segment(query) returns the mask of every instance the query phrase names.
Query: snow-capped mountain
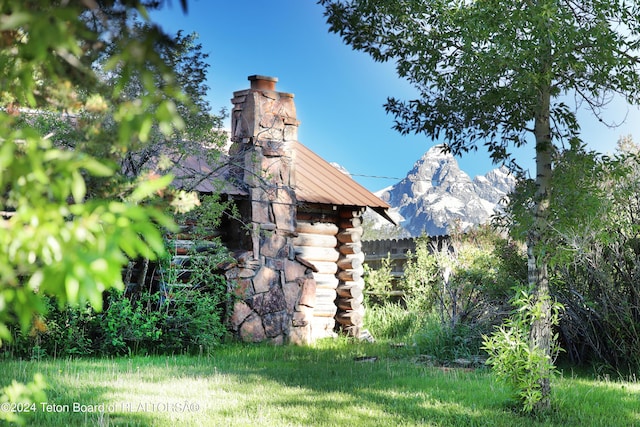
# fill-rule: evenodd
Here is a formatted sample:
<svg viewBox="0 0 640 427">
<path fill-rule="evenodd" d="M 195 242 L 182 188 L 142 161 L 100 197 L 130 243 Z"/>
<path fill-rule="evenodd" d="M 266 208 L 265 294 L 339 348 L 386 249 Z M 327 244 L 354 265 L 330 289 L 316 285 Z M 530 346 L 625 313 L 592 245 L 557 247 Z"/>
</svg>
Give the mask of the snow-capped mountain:
<svg viewBox="0 0 640 427">
<path fill-rule="evenodd" d="M 375 193 L 392 206 L 391 213 L 392 217 L 400 219 L 400 225 L 413 236 L 417 236 L 424 232 L 431 236 L 447 234 L 451 226 L 456 222 L 463 230 L 475 225 L 488 222 L 502 199 L 514 188 L 516 180 L 505 167 L 495 169 L 482 176 L 477 176 L 472 180 L 465 172 L 460 169 L 454 156 L 449 153 L 444 153 L 441 146 L 437 145 L 428 150 L 414 165 L 405 178 L 396 184 Z"/>
</svg>

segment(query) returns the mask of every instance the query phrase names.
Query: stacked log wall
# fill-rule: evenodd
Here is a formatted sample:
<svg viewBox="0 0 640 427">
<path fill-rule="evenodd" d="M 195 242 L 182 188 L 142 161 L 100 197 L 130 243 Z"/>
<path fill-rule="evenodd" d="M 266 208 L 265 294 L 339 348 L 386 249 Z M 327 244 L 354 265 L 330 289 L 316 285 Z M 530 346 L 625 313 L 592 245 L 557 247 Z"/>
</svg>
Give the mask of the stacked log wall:
<svg viewBox="0 0 640 427">
<path fill-rule="evenodd" d="M 340 255 L 337 263 L 338 267 L 337 279 L 339 280 L 336 303 L 337 308 L 336 319 L 340 329 L 352 336 L 358 337 L 363 327 L 364 309 L 363 301 L 364 295 L 363 263 L 365 256 L 362 250 L 362 237 L 363 233 L 362 220 L 363 208 L 346 208 L 339 210 L 339 228 L 337 236 Z"/>
<path fill-rule="evenodd" d="M 297 236 L 294 240 L 295 253 L 313 265 L 318 270 L 312 273 L 316 284 L 315 303 L 311 320 L 311 334 L 312 340 L 335 336 L 335 317 L 337 312 L 336 299 L 337 295 L 336 291 L 339 281 L 336 275 L 339 269 L 337 264 L 340 254 L 337 248 L 338 243 L 337 236 L 339 229 L 336 223 L 338 219 L 337 213 L 320 209 L 313 211 L 308 208 L 303 211 L 299 211 L 296 230 Z"/>
</svg>

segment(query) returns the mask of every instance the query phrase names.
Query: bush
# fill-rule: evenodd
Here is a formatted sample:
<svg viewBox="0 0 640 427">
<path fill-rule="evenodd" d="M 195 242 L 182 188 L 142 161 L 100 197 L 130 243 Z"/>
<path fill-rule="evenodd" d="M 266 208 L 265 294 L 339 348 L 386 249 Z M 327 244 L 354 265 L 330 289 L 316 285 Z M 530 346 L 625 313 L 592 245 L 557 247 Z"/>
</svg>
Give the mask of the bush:
<svg viewBox="0 0 640 427">
<path fill-rule="evenodd" d="M 461 324 L 469 326 L 500 321 L 500 315 L 508 304 L 513 285 L 526 283 L 527 275 L 525 253 L 517 245 L 502 238 L 488 228 L 480 228 L 464 235 L 452 236 L 450 244 L 440 250 L 430 246 L 429 238 L 422 237 L 417 240 L 415 254 L 409 254 L 403 281 L 408 308 L 427 313 L 434 309 L 440 317 L 441 322 L 454 330 Z"/>
<path fill-rule="evenodd" d="M 489 334 L 511 309 L 509 302 L 513 286 L 526 283 L 527 269 L 523 248 L 499 236 L 488 227 L 483 227 L 463 235 L 452 236 L 450 244 L 439 251 L 426 236 L 417 239 L 415 255 L 410 253 L 400 287 L 405 292 L 402 304 L 369 298 L 364 325 L 378 338 L 415 342 L 418 351 L 436 359 L 439 364 L 461 358 L 475 360 L 481 355 L 483 335 Z M 375 289 L 374 295 L 384 295 L 387 281 L 383 263 L 382 271 L 368 272 L 367 286 Z"/>
<path fill-rule="evenodd" d="M 446 324 L 442 324 L 437 315 L 433 314 L 423 321 L 423 326 L 420 330 L 414 337 L 414 341 L 420 354 L 428 355 L 437 364 L 447 364 L 458 359 L 466 359 L 470 363 L 475 362 L 480 359 L 482 340 L 482 336 L 481 332 L 478 328 L 462 324 L 452 327 Z"/>
<path fill-rule="evenodd" d="M 550 292 L 566 308 L 559 325 L 562 343 L 572 363 L 590 363 L 604 366 L 615 371 L 637 371 L 640 367 L 640 229 L 640 148 L 629 136 L 618 140 L 618 153 L 612 156 L 588 151 L 584 146 L 574 145 L 557 153 L 552 183 L 551 199 L 548 212 L 544 251 L 549 257 Z M 530 209 L 535 189 L 533 181 L 522 181 L 512 196 L 506 210 L 512 235 L 521 238 L 525 237 L 533 217 Z"/>
<path fill-rule="evenodd" d="M 435 250 L 431 245 L 429 236 L 422 236 L 416 239 L 416 253 L 407 252 L 407 259 L 401 284 L 401 287 L 404 292 L 406 305 L 409 309 L 419 312 L 430 312 L 434 306 L 436 300 L 441 274 L 436 258 L 433 254 Z"/>
<path fill-rule="evenodd" d="M 107 355 L 136 354 L 151 351 L 160 340 L 163 334 L 161 327 L 162 314 L 153 308 L 152 301 L 158 299 L 158 295 L 152 295 L 148 298 L 144 298 L 134 301 L 119 291 L 114 291 L 109 294 L 106 310 L 101 315 L 100 332 L 100 354 Z"/>
<path fill-rule="evenodd" d="M 125 291 L 111 290 L 103 295 L 103 312 L 97 312 L 89 305 L 79 306 L 59 305 L 56 300 L 45 297 L 46 314 L 35 319 L 31 330 L 23 333 L 17 325 L 12 326 L 13 343 L 2 348 L 3 354 L 29 358 L 100 355 L 107 356 L 130 354 L 169 354 L 207 351 L 224 341 L 227 332 L 224 323 L 224 308 L 227 302 L 226 278 L 219 271 L 218 266 L 229 259 L 228 251 L 219 241 L 208 239 L 219 212 L 211 206 L 218 206 L 216 198 L 204 198 L 207 215 L 201 215 L 203 219 L 196 228 L 203 227 L 194 232 L 194 241 L 187 264 L 175 265 L 170 255 L 160 260 L 160 283 L 153 283 L 145 290 L 138 289 Z"/>
<path fill-rule="evenodd" d="M 60 307 L 54 298 L 44 297 L 43 301 L 46 311 L 46 315 L 40 315 L 35 318 L 29 331 L 23 332 L 17 324 L 12 325 L 12 342 L 2 347 L 5 354 L 32 359 L 38 359 L 49 356 L 54 357 L 79 356 L 86 356 L 94 354 L 95 337 L 97 332 L 100 319 L 91 306 L 71 308 L 67 306 Z"/>
<path fill-rule="evenodd" d="M 519 290 L 517 296 L 513 299 L 513 303 L 516 308 L 511 316 L 490 336 L 484 337 L 483 349 L 489 353 L 489 357 L 486 363 L 491 366 L 497 377 L 511 387 L 526 412 L 532 412 L 543 398 L 542 385 L 542 380 L 555 373 L 554 360 L 560 349 L 557 345 L 557 335 L 553 337 L 551 345 L 551 355 L 546 355 L 544 349 L 530 346 L 530 333 L 533 322 L 543 316 L 541 308 L 544 301 L 536 301 L 532 294 L 524 290 Z M 551 326 L 557 326 L 559 321 L 559 312 L 562 306 L 558 304 L 552 304 L 552 316 L 550 320 Z"/>
<path fill-rule="evenodd" d="M 376 269 L 371 268 L 368 264 L 364 264 L 364 273 L 365 289 L 366 291 L 364 297 L 366 306 L 371 307 L 375 305 L 382 305 L 391 302 L 391 292 L 393 289 L 393 280 L 390 255 L 388 253 L 387 257 L 382 259 L 380 268 Z"/>
<path fill-rule="evenodd" d="M 200 352 L 204 350 L 209 350 L 221 344 L 227 334 L 223 321 L 222 304 L 219 295 L 186 289 L 180 289 L 173 292 L 170 299 L 164 301 L 161 311 L 162 315 L 161 322 L 162 338 L 158 344 L 158 349 L 165 353 Z"/>
<path fill-rule="evenodd" d="M 222 303 L 220 296 L 193 289 L 183 289 L 172 294 L 171 299 L 166 299 L 163 294 L 158 293 L 141 295 L 134 299 L 120 291 L 110 291 L 106 297 L 104 312 L 95 312 L 91 306 L 58 308 L 53 300 L 48 300 L 49 312 L 45 317 L 38 318 L 29 333 L 21 333 L 15 326 L 13 343 L 2 348 L 5 354 L 18 357 L 39 358 L 47 356 L 58 357 L 97 355 L 110 356 L 129 354 L 169 354 L 207 351 L 220 344 L 227 334 L 222 317 Z"/>
</svg>

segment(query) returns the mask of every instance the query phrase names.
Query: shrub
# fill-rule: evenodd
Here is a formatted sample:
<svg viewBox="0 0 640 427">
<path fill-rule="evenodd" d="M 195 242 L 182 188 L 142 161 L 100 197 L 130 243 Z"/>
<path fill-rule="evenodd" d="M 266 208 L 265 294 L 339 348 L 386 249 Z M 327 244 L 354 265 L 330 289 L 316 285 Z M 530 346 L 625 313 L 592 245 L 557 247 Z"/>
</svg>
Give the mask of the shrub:
<svg viewBox="0 0 640 427">
<path fill-rule="evenodd" d="M 409 255 L 401 285 L 404 295 L 402 305 L 376 300 L 377 305 L 369 303 L 365 319 L 366 327 L 378 338 L 414 341 L 419 351 L 434 357 L 441 363 L 459 358 L 476 358 L 481 352 L 483 335 L 488 334 L 510 309 L 510 300 L 513 285 L 526 283 L 527 269 L 523 248 L 499 236 L 488 227 L 483 227 L 463 235 L 455 235 L 442 250 L 438 250 L 427 236 L 417 238 L 415 254 Z M 375 295 L 382 294 L 387 287 L 384 268 L 375 272 L 368 271 L 367 285 L 376 290 Z"/>
<path fill-rule="evenodd" d="M 90 305 L 76 307 L 72 308 L 67 305 L 60 307 L 55 298 L 43 297 L 43 302 L 46 314 L 35 317 L 29 331 L 23 332 L 17 324 L 11 325 L 12 335 L 12 342 L 2 347 L 5 354 L 33 359 L 38 359 L 49 356 L 54 357 L 79 356 L 86 356 L 94 353 L 95 336 L 99 321 L 98 317 Z"/>
<path fill-rule="evenodd" d="M 101 316 L 100 343 L 100 353 L 104 355 L 135 354 L 142 352 L 153 352 L 154 347 L 159 341 L 163 333 L 161 326 L 161 314 L 152 307 L 153 298 L 157 301 L 158 295 L 152 295 L 148 298 L 142 298 L 134 301 L 119 291 L 114 291 L 109 294 L 107 308 Z"/>
<path fill-rule="evenodd" d="M 175 353 L 207 350 L 220 344 L 227 334 L 224 322 L 225 315 L 224 311 L 228 298 L 226 278 L 220 271 L 218 266 L 231 259 L 227 250 L 218 240 L 196 239 L 189 253 L 190 257 L 187 265 L 188 279 L 183 283 L 175 279 L 181 275 L 173 271 L 186 266 L 175 266 L 167 259 L 164 268 L 166 276 L 160 286 L 161 296 L 160 312 L 164 315 L 161 319 L 163 334 L 160 346 L 163 352 Z M 198 237 L 203 237 L 208 229 L 203 229 L 194 234 Z"/>
<path fill-rule="evenodd" d="M 433 255 L 434 250 L 428 236 L 422 236 L 416 239 L 416 253 L 408 252 L 401 285 L 405 295 L 405 300 L 409 309 L 421 312 L 430 312 L 434 305 L 436 298 L 437 289 L 440 279 L 440 271 L 436 259 Z"/>
<path fill-rule="evenodd" d="M 483 323 L 493 323 L 507 304 L 510 297 L 510 290 L 514 283 L 526 283 L 526 260 L 523 252 L 517 245 L 502 238 L 487 228 L 480 228 L 464 235 L 452 236 L 450 245 L 439 250 L 430 246 L 429 239 L 424 237 L 419 238 L 416 243 L 416 253 L 409 255 L 403 279 L 407 305 L 413 309 L 424 312 L 436 311 L 439 315 L 442 323 L 448 325 L 453 331 L 460 323 L 468 326 Z"/>
<path fill-rule="evenodd" d="M 219 345 L 227 335 L 227 331 L 222 319 L 222 302 L 218 295 L 191 289 L 182 289 L 173 292 L 170 299 L 164 301 L 160 311 L 162 315 L 161 320 L 162 339 L 159 344 L 159 349 L 164 353 L 179 353 L 209 350 Z"/>
<path fill-rule="evenodd" d="M 640 264 L 639 226 L 640 208 L 640 148 L 629 136 L 618 140 L 618 153 L 612 156 L 588 151 L 584 146 L 575 145 L 556 154 L 549 209 L 545 253 L 549 255 L 550 292 L 566 309 L 561 319 L 560 328 L 562 344 L 572 362 L 605 365 L 608 369 L 636 371 L 640 368 Z M 533 181 L 522 181 L 512 196 L 506 210 L 512 235 L 522 238 L 526 236 L 532 216 L 530 208 L 535 188 Z"/>
<path fill-rule="evenodd" d="M 390 298 L 393 285 L 393 280 L 390 255 L 388 253 L 387 257 L 382 259 L 380 268 L 376 269 L 371 268 L 368 264 L 364 264 L 365 298 L 365 302 L 366 306 L 371 307 L 375 305 L 382 305 L 391 302 Z"/>
<path fill-rule="evenodd" d="M 541 386 L 543 378 L 548 374 L 552 375 L 557 372 L 554 366 L 554 360 L 560 349 L 557 345 L 557 335 L 553 337 L 551 355 L 546 355 L 543 349 L 529 346 L 532 323 L 542 315 L 541 307 L 544 301 L 535 301 L 534 296 L 525 290 L 519 290 L 518 294 L 512 301 L 516 309 L 510 317 L 489 336 L 484 336 L 483 349 L 487 351 L 489 355 L 486 363 L 491 366 L 495 375 L 513 389 L 525 412 L 532 412 L 543 396 Z M 552 317 L 550 321 L 553 326 L 557 326 L 559 321 L 559 312 L 562 306 L 558 304 L 552 304 Z"/>
<path fill-rule="evenodd" d="M 446 364 L 457 359 L 467 359 L 471 362 L 479 358 L 481 345 L 482 335 L 476 328 L 461 324 L 454 327 L 441 323 L 438 316 L 435 313 L 430 316 L 426 316 L 423 322 L 420 330 L 413 338 L 419 353 L 427 355 L 431 357 L 435 363 L 442 364 Z"/>
<path fill-rule="evenodd" d="M 170 300 L 160 293 L 145 294 L 132 298 L 119 291 L 112 291 L 107 294 L 104 312 L 95 312 L 91 306 L 59 308 L 52 300 L 48 300 L 49 311 L 46 316 L 37 319 L 29 333 L 20 333 L 18 327 L 14 327 L 14 338 L 11 344 L 3 347 L 4 354 L 28 358 L 80 356 L 94 355 L 111 356 L 129 354 L 169 354 L 207 351 L 220 344 L 227 334 L 222 317 L 222 302 L 219 295 L 188 288 L 172 293 Z"/>
</svg>

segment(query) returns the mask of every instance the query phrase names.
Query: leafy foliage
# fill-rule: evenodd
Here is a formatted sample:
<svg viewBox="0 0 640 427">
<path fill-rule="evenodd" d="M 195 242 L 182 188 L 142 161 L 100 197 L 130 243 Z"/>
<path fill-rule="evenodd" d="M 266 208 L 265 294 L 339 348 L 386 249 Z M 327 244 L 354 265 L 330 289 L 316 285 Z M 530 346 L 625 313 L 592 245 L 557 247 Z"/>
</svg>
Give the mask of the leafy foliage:
<svg viewBox="0 0 640 427">
<path fill-rule="evenodd" d="M 390 97 L 385 108 L 397 117 L 396 128 L 403 133 L 423 133 L 435 139 L 444 139 L 456 153 L 477 149 L 478 145 L 485 145 L 497 161 L 509 157 L 509 145 L 522 146 L 533 131 L 531 124 L 542 106 L 540 96 L 545 86 L 553 101 L 549 107 L 553 125 L 551 140 L 570 140 L 578 136 L 579 127 L 573 110 L 561 95 L 572 93 L 598 116 L 611 93 L 621 93 L 630 103 L 638 103 L 640 76 L 636 59 L 627 53 L 638 49 L 640 24 L 636 4 L 595 0 L 580 3 L 547 1 L 527 2 L 504 0 L 463 2 L 455 1 L 411 1 L 322 0 L 331 31 L 340 34 L 346 43 L 369 54 L 377 61 L 395 61 L 398 75 L 413 84 L 419 91 L 419 99 L 404 101 Z M 630 31 L 621 31 L 612 23 L 619 23 Z"/>
<path fill-rule="evenodd" d="M 542 302 L 526 290 L 520 289 L 512 302 L 515 307 L 514 313 L 490 336 L 484 336 L 483 349 L 490 353 L 486 363 L 492 366 L 492 370 L 498 378 L 506 383 L 513 389 L 526 412 L 531 412 L 538 407 L 539 402 L 544 398 L 541 388 L 541 375 L 557 373 L 554 364 L 555 357 L 560 350 L 556 344 L 552 349 L 551 356 L 540 348 L 531 345 L 529 338 L 531 328 L 536 318 L 547 315 L 542 308 Z M 551 324 L 557 326 L 559 322 L 559 312 L 563 307 L 557 303 L 552 306 L 552 315 Z M 557 337 L 552 342 L 557 343 Z"/>
<path fill-rule="evenodd" d="M 161 194 L 172 178 L 147 173 L 123 187 L 116 161 L 121 155 L 148 142 L 154 129 L 166 139 L 186 127 L 178 106 L 189 104 L 174 71 L 157 50 L 157 42 L 169 40 L 156 25 L 131 26 L 135 15 L 147 20 L 146 5 L 156 7 L 159 3 L 140 0 L 69 2 L 31 0 L 26 2 L 0 1 L 0 147 L 0 290 L 0 340 L 10 336 L 6 323 L 18 320 L 25 333 L 33 318 L 45 310 L 42 295 L 53 294 L 62 308 L 66 303 L 83 306 L 87 303 L 97 310 L 102 307 L 102 292 L 109 289 L 123 289 L 121 270 L 130 258 L 142 257 L 153 258 L 164 252 L 161 228 L 174 229 L 173 221 L 159 207 L 163 204 L 149 200 Z M 134 96 L 126 90 L 134 79 L 139 87 Z"/>
<path fill-rule="evenodd" d="M 375 336 L 386 339 L 411 341 L 421 354 L 425 354 L 435 362 L 449 365 L 456 359 L 463 358 L 471 363 L 481 358 L 482 335 L 490 332 L 495 324 L 499 324 L 511 308 L 512 286 L 523 286 L 526 282 L 527 270 L 522 247 L 498 235 L 489 227 L 483 227 L 463 235 L 455 235 L 443 242 L 441 250 L 425 235 L 416 240 L 416 254 L 409 254 L 400 286 L 404 293 L 401 303 L 382 301 L 367 307 L 365 323 Z"/>
<path fill-rule="evenodd" d="M 619 151 L 614 157 L 602 156 L 579 147 L 560 153 L 556 161 L 559 166 L 554 176 L 556 191 L 550 205 L 550 219 L 551 229 L 549 243 L 554 249 L 552 260 L 552 292 L 566 307 L 560 326 L 563 345 L 574 362 L 596 362 L 617 369 L 634 369 L 640 365 L 637 355 L 640 348 L 640 339 L 636 326 L 638 319 L 638 268 L 639 264 L 637 239 L 638 233 L 638 172 L 637 147 L 630 138 L 620 140 Z M 516 218 L 526 218 L 525 210 L 530 196 L 523 192 L 513 198 L 514 205 L 508 210 Z M 519 229 L 517 219 L 514 231 Z"/>
<path fill-rule="evenodd" d="M 619 152 L 613 157 L 599 155 L 578 145 L 558 153 L 555 159 L 556 170 L 551 184 L 555 189 L 550 200 L 548 240 L 543 249 L 550 254 L 551 280 L 551 292 L 566 308 L 560 324 L 561 339 L 570 359 L 575 362 L 592 362 L 619 369 L 634 369 L 640 363 L 637 358 L 640 341 L 636 328 L 638 308 L 637 289 L 638 253 L 637 249 L 638 223 L 637 183 L 638 175 L 637 147 L 630 138 L 623 138 L 619 143 Z M 506 211 L 513 235 L 517 238 L 524 235 L 531 222 L 531 209 L 534 190 L 532 182 L 523 182 L 513 195 Z"/>
<path fill-rule="evenodd" d="M 613 199 L 607 196 L 613 184 L 627 173 L 620 160 L 600 155 L 592 151 L 588 151 L 584 145 L 574 144 L 570 149 L 558 151 L 554 157 L 555 172 L 550 185 L 554 188 L 549 200 L 547 223 L 549 233 L 545 245 L 540 249 L 552 256 L 551 263 L 555 265 L 563 263 L 572 250 L 572 243 L 594 230 L 601 229 L 606 221 L 606 212 L 613 208 Z M 510 233 L 515 239 L 524 240 L 533 223 L 533 200 L 535 196 L 535 184 L 533 180 L 521 180 L 511 196 L 503 217 L 498 220 Z"/>
<path fill-rule="evenodd" d="M 423 133 L 435 140 L 442 139 L 455 154 L 476 150 L 482 143 L 495 161 L 510 161 L 517 167 L 510 154 L 510 148 L 525 145 L 533 136 L 536 151 L 535 194 L 532 200 L 533 220 L 527 234 L 529 281 L 545 310 L 550 311 L 548 265 L 551 245 L 547 244 L 549 228 L 547 222 L 554 152 L 561 142 L 575 143 L 580 140 L 576 111 L 582 103 L 598 118 L 611 95 L 619 94 L 632 104 L 640 103 L 640 62 L 634 54 L 640 46 L 640 14 L 636 3 L 591 0 L 583 2 L 560 2 L 553 0 L 526 2 L 511 0 L 468 1 L 388 0 L 373 2 L 366 0 L 322 0 L 331 31 L 339 33 L 348 44 L 380 61 L 395 60 L 398 75 L 407 79 L 419 91 L 418 99 L 407 101 L 390 98 L 384 107 L 396 117 L 395 128 L 402 133 Z M 530 341 L 550 353 L 551 331 L 547 315 L 538 319 L 531 330 Z M 549 407 L 549 379 L 539 376 L 543 382 L 541 406 Z M 567 93 L 577 98 L 575 108 L 565 102 Z"/>
<path fill-rule="evenodd" d="M 409 254 L 403 279 L 403 286 L 408 299 L 418 309 L 424 311 L 437 310 L 443 324 L 448 324 L 453 328 L 462 323 L 474 323 L 480 320 L 486 313 L 496 311 L 509 299 L 511 287 L 526 280 L 526 273 L 523 269 L 526 265 L 522 257 L 522 251 L 518 249 L 514 243 L 501 238 L 488 227 L 475 229 L 464 235 L 455 235 L 439 249 L 424 236 L 417 239 L 415 255 Z"/>
<path fill-rule="evenodd" d="M 408 252 L 401 286 L 405 293 L 405 298 L 408 305 L 420 311 L 429 311 L 433 308 L 435 301 L 435 289 L 438 285 L 440 277 L 436 259 L 432 255 L 432 249 L 430 245 L 430 240 L 428 236 L 422 236 L 416 239 L 416 249 L 415 254 Z"/>
<path fill-rule="evenodd" d="M 45 303 L 49 310 L 47 314 L 39 317 L 29 332 L 21 332 L 19 327 L 14 328 L 14 336 L 11 343 L 3 347 L 4 354 L 13 356 L 39 360 L 46 357 L 118 356 L 122 355 L 206 353 L 219 346 L 227 334 L 222 315 L 225 300 L 222 292 L 216 293 L 186 288 L 173 290 L 169 298 L 165 293 L 126 295 L 121 291 L 113 290 L 107 294 L 104 311 L 97 312 L 90 304 L 78 306 L 67 305 L 60 307 L 55 301 L 47 299 Z"/>
<path fill-rule="evenodd" d="M 364 265 L 364 273 L 365 287 L 366 291 L 365 296 L 367 306 L 378 304 L 389 301 L 390 296 L 393 289 L 393 281 L 390 253 L 386 258 L 381 259 L 381 266 L 377 269 L 373 269 L 367 264 Z"/>
<path fill-rule="evenodd" d="M 81 304 L 88 301 L 97 308 L 101 307 L 103 291 L 111 287 L 122 287 L 121 269 L 129 257 L 143 256 L 151 258 L 165 250 L 159 226 L 173 228 L 173 222 L 157 209 L 143 206 L 139 203 L 165 185 L 167 180 L 147 183 L 135 189 L 127 202 L 85 199 L 86 189 L 83 173 L 106 176 L 111 173 L 110 168 L 83 154 L 56 149 L 34 132 L 22 129 L 12 133 L 2 146 L 0 157 L 3 165 L 0 182 L 3 187 L 3 205 L 9 212 L 0 231 L 0 243 L 5 250 L 0 253 L 0 268 L 2 275 L 1 306 L 9 305 L 10 309 L 3 310 L 2 315 L 14 314 L 25 328 L 29 325 L 33 311 L 42 306 L 38 301 L 38 294 L 57 295 L 61 303 Z"/>
<path fill-rule="evenodd" d="M 175 107 L 175 99 L 184 99 L 171 71 L 153 49 L 153 41 L 161 34 L 154 26 L 132 38 L 127 31 L 105 44 L 113 23 L 101 16 L 97 4 L 60 7 L 48 1 L 3 4 L 1 12 L 5 18 L 2 30 L 6 43 L 0 50 L 5 78 L 0 85 L 0 97 L 5 108 L 0 115 L 2 134 L 0 191 L 2 208 L 7 214 L 0 231 L 0 240 L 5 249 L 0 256 L 2 275 L 2 315 L 15 314 L 26 328 L 33 312 L 42 308 L 37 295 L 49 293 L 56 295 L 61 304 L 90 302 L 98 309 L 102 303 L 101 292 L 111 287 L 123 288 L 120 270 L 130 257 L 142 256 L 151 258 L 164 250 L 159 226 L 172 228 L 172 221 L 154 207 L 144 206 L 143 201 L 166 186 L 171 177 L 150 179 L 126 190 L 119 201 L 88 197 L 87 177 L 112 177 L 116 165 L 78 151 L 56 148 L 50 140 L 57 130 L 45 134 L 37 121 L 32 121 L 25 107 L 43 111 L 61 112 L 78 110 L 90 113 L 95 110 L 96 100 L 112 109 L 115 133 L 91 122 L 78 121 L 75 125 L 86 132 L 87 139 L 117 151 L 144 140 L 146 123 L 158 122 L 165 135 L 184 124 Z M 114 46 L 105 70 L 121 69 L 114 85 L 105 84 L 91 65 L 102 53 L 105 45 Z M 122 97 L 122 88 L 135 70 L 139 73 L 143 88 L 135 100 Z M 152 72 L 143 65 L 153 63 L 164 75 L 163 86 L 154 85 Z M 101 27 L 87 26 L 87 14 L 100 18 Z M 123 6 L 122 11 L 144 10 L 139 2 Z M 105 11 L 114 5 L 107 1 Z"/>
<path fill-rule="evenodd" d="M 35 374 L 32 382 L 25 384 L 13 380 L 11 384 L 0 390 L 0 404 L 4 405 L 8 403 L 10 409 L 13 405 L 25 410 L 19 411 L 4 410 L 0 411 L 0 420 L 19 425 L 25 425 L 25 420 L 21 415 L 27 411 L 31 413 L 37 412 L 37 407 L 35 402 L 41 402 L 46 401 L 46 397 L 43 391 L 47 386 L 43 376 L 40 374 Z"/>
</svg>

